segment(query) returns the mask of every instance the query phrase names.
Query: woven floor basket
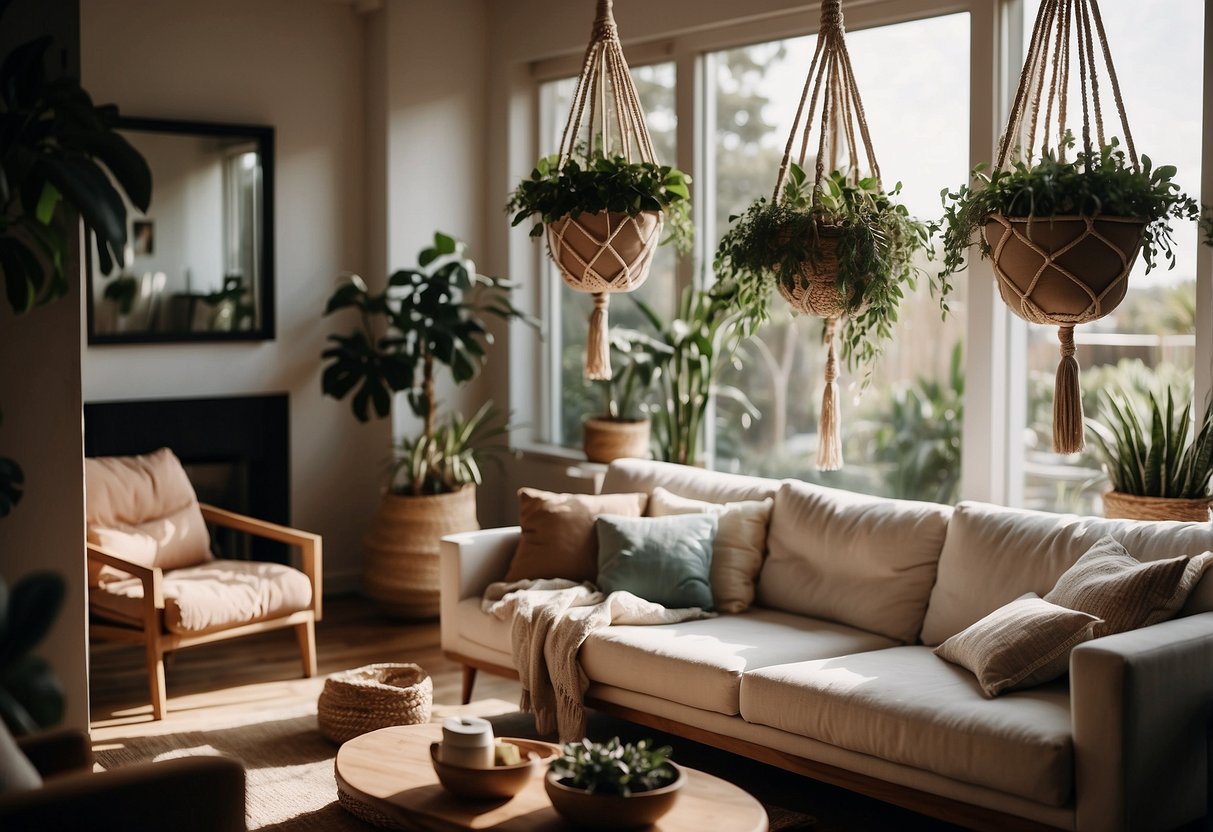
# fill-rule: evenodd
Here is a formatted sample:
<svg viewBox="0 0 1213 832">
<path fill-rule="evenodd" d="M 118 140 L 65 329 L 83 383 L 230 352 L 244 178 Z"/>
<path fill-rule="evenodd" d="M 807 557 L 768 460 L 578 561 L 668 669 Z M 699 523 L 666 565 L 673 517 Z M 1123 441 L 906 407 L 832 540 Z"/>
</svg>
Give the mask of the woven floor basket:
<svg viewBox="0 0 1213 832">
<path fill-rule="evenodd" d="M 567 215 L 547 225 L 546 230 L 550 255 L 560 270 L 565 283 L 576 290 L 586 292 L 627 292 L 639 288 L 647 278 L 654 253 L 660 240 L 663 218 L 659 211 L 645 211 L 632 218 L 621 212 L 603 212 L 579 215 L 575 220 Z"/>
<path fill-rule="evenodd" d="M 984 228 L 1002 299 L 1015 315 L 1031 323 L 1065 325 L 1088 323 L 1103 317 L 1115 309 L 1124 298 L 1128 284 L 1128 276 L 1141 246 L 1144 222 L 1134 218 L 1063 216 L 1030 219 L 991 214 Z"/>
<path fill-rule="evenodd" d="M 1192 499 L 1143 497 L 1110 490 L 1102 495 L 1104 515 L 1109 518 L 1148 520 L 1172 520 L 1194 522 L 1208 522 L 1210 518 L 1210 499 Z"/>
<path fill-rule="evenodd" d="M 821 236 L 819 258 L 814 262 L 806 262 L 794 273 L 780 275 L 777 285 L 781 295 L 795 311 L 823 318 L 837 318 L 848 312 L 853 288 L 846 292 L 840 291 L 837 285 L 838 266 L 837 241 L 823 232 Z"/>
<path fill-rule="evenodd" d="M 419 665 L 408 663 L 378 663 L 335 674 L 327 678 L 318 702 L 318 722 L 321 733 L 330 740 L 341 743 L 367 732 L 390 726 L 425 723 L 431 719 L 433 684 L 430 676 Z"/>
</svg>

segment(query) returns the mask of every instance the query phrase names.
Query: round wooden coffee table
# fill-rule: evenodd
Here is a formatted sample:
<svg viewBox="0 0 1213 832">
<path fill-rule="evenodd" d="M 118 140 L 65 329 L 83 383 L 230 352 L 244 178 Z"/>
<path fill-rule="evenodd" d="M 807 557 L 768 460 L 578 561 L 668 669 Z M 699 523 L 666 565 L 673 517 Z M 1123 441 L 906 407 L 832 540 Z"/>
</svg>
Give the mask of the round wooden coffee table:
<svg viewBox="0 0 1213 832">
<path fill-rule="evenodd" d="M 504 830 L 565 830 L 571 828 L 554 811 L 543 787 L 544 768 L 539 767 L 528 786 L 509 801 L 476 802 L 458 798 L 446 792 L 439 784 L 430 760 L 429 745 L 441 739 L 440 723 L 385 727 L 350 740 L 340 747 L 334 765 L 341 804 L 358 817 L 384 827 L 422 832 L 439 832 L 482 829 Z M 708 829 L 724 832 L 768 832 L 767 815 L 759 802 L 734 784 L 684 766 L 688 779 L 674 808 L 652 829 L 664 832 L 699 832 Z"/>
</svg>

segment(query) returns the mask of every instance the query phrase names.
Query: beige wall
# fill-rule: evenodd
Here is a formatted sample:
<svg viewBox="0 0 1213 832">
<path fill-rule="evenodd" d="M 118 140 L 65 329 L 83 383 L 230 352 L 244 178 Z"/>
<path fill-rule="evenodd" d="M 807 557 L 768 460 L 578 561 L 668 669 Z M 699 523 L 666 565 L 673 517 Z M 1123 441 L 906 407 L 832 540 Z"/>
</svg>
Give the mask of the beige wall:
<svg viewBox="0 0 1213 832">
<path fill-rule="evenodd" d="M 387 424 L 359 425 L 345 404 L 320 396 L 320 356 L 327 334 L 338 330 L 337 323 L 320 317 L 339 272 L 366 269 L 364 169 L 363 27 L 354 6 L 318 0 L 85 0 L 81 9 L 83 80 L 97 101 L 113 101 L 128 115 L 274 125 L 277 338 L 266 342 L 89 347 L 83 355 L 84 401 L 234 395 L 285 391 L 290 397 L 292 511 L 294 524 L 324 534 L 329 589 L 356 587 L 361 559 L 360 537 L 378 501 L 378 471 L 388 456 L 389 430 Z"/>
</svg>

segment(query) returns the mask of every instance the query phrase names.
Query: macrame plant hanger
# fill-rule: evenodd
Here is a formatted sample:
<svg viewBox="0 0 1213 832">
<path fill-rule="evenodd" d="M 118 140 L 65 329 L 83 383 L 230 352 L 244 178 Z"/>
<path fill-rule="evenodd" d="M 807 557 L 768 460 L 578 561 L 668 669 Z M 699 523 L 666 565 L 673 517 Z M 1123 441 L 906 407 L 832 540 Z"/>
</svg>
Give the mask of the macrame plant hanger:
<svg viewBox="0 0 1213 832">
<path fill-rule="evenodd" d="M 805 170 L 814 126 L 819 126 L 812 194 L 813 206 L 819 204 L 823 178 L 828 175 L 825 164 L 829 159 L 829 172 L 837 169 L 841 157 L 848 161 L 847 176 L 854 183 L 860 180 L 861 151 L 872 177 L 879 183 L 880 173 L 846 44 L 841 0 L 822 0 L 817 44 L 780 165 L 772 201 L 777 204 L 783 202 L 793 151 L 799 136 L 798 165 Z M 839 319 L 850 309 L 853 298 L 838 290 L 836 245 L 827 228 L 820 230 L 819 257 L 793 273 L 781 274 L 777 285 L 782 296 L 797 311 L 825 319 L 823 339 L 827 349 L 825 380 L 819 423 L 817 470 L 839 470 L 843 465 L 835 331 Z"/>
<path fill-rule="evenodd" d="M 1008 217 L 991 213 L 986 222 L 985 232 L 1000 293 L 1013 314 L 1031 323 L 1057 325 L 1062 357 L 1056 373 L 1053 419 L 1053 449 L 1059 453 L 1076 453 L 1084 447 L 1084 426 L 1078 363 L 1074 355 L 1074 326 L 1100 319 L 1115 309 L 1126 295 L 1128 277 L 1141 245 L 1146 219 L 1105 216 Z M 1018 87 L 998 151 L 996 169 L 1006 169 L 1013 148 L 1030 159 L 1038 137 L 1040 158 L 1050 149 L 1050 137 L 1055 134 L 1057 158 L 1064 160 L 1072 60 L 1076 54 L 1082 113 L 1081 143 L 1085 153 L 1097 155 L 1106 143 L 1096 56 L 1102 59 L 1114 97 L 1125 144 L 1133 168 L 1140 173 L 1140 164 L 1130 131 L 1097 0 L 1042 0 L 1034 25 Z M 1092 140 L 1092 113 L 1098 145 Z"/>
<path fill-rule="evenodd" d="M 585 377 L 592 380 L 609 380 L 611 376 L 607 314 L 610 293 L 635 291 L 646 280 L 664 223 L 661 211 L 645 211 L 632 218 L 623 212 L 605 212 L 565 216 L 547 225 L 546 234 L 550 256 L 559 268 L 565 283 L 575 290 L 593 294 L 594 305 L 587 337 Z M 612 0 L 597 0 L 597 14 L 559 149 L 559 166 L 575 158 L 590 160 L 597 149 L 607 156 L 618 154 L 628 162 L 658 163 L 637 92 L 625 59 L 612 11 Z"/>
</svg>

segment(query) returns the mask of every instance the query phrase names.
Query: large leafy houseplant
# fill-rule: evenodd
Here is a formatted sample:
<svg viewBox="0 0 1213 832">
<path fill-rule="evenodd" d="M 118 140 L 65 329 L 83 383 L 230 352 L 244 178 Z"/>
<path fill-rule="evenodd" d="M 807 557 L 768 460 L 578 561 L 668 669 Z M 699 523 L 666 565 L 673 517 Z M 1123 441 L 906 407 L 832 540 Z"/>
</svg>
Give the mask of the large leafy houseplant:
<svg viewBox="0 0 1213 832">
<path fill-rule="evenodd" d="M 468 420 L 454 413 L 441 420 L 435 385 L 439 372 L 445 369 L 456 386 L 470 382 L 482 368 L 492 336 L 487 329 L 487 317 L 533 322 L 513 305 L 509 298 L 512 282 L 477 274 L 463 243 L 439 231 L 418 256 L 418 268 L 394 271 L 384 290 L 375 294 L 357 274 L 346 277 L 328 300 L 325 315 L 349 308 L 359 312 L 360 325 L 348 333 L 328 336 L 333 343 L 322 355 L 327 363 L 322 378 L 322 392 L 339 400 L 349 396 L 353 413 L 361 421 L 390 414 L 395 393 L 403 393 L 413 413 L 423 421 L 419 435 L 403 441 L 391 488 L 395 493 L 418 495 L 450 492 L 481 480 L 476 460 L 478 444 L 502 433 L 495 411 L 485 406 Z"/>
<path fill-rule="evenodd" d="M 925 274 L 918 259 L 931 254 L 931 226 L 910 216 L 905 206 L 895 201 L 901 187 L 900 182 L 890 191 L 883 190 L 875 177 L 855 180 L 840 169 L 823 178 L 817 190 L 803 169 L 790 162 L 782 200 L 769 202 L 763 197 L 751 204 L 743 214 L 734 217 L 716 252 L 715 268 L 719 276 L 736 280 L 741 298 L 765 311 L 768 297 L 781 280 L 808 268 L 821 268 L 828 259 L 840 303 L 842 356 L 851 369 L 862 369 L 865 383 L 891 334 L 905 291 L 916 289 L 918 279 Z M 929 279 L 944 312 L 951 286 L 943 279 Z"/>
<path fill-rule="evenodd" d="M 602 409 L 587 415 L 582 419 L 583 449 L 588 461 L 608 464 L 616 459 L 632 457 L 647 458 L 650 452 L 651 422 L 647 411 L 650 394 L 654 387 L 663 364 L 673 351 L 672 347 L 658 339 L 633 329 L 614 329 L 610 335 L 613 371 L 610 379 L 591 382 L 602 393 Z"/>
<path fill-rule="evenodd" d="M 6 299 L 13 312 L 19 315 L 66 295 L 70 289 L 69 260 L 74 238 L 70 225 L 77 215 L 96 239 L 100 269 L 107 274 L 123 261 L 128 234 L 126 205 L 122 193 L 140 210 L 147 210 L 151 196 L 151 172 L 141 155 L 113 128 L 119 113 L 113 105 L 95 106 L 74 77 L 48 73 L 46 66 L 53 39 L 44 37 L 19 45 L 0 60 L 0 266 Z M 0 458 L 0 517 L 8 514 L 21 498 L 24 474 L 13 459 Z M 0 1 L 0 19 L 10 3 Z"/>
</svg>

